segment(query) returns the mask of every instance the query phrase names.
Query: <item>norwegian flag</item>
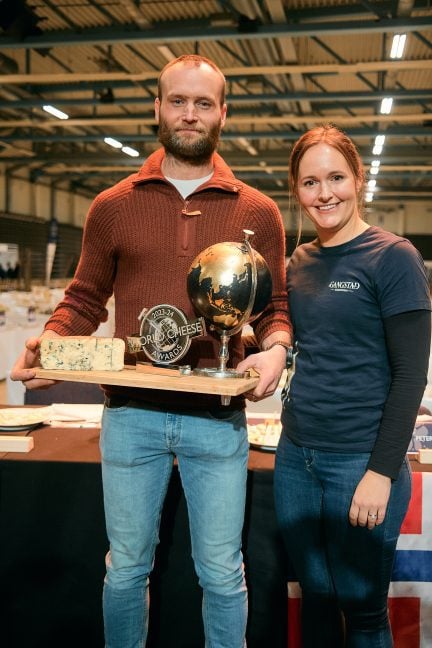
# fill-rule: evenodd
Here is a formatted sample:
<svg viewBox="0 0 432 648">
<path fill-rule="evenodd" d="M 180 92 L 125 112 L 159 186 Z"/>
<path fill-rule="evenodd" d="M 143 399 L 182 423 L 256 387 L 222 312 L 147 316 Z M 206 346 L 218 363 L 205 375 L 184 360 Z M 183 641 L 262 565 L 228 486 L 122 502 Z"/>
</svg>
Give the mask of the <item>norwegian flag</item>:
<svg viewBox="0 0 432 648">
<path fill-rule="evenodd" d="M 432 648 L 432 473 L 413 472 L 413 490 L 409 508 L 403 524 L 398 542 L 389 596 L 389 612 L 395 648 Z M 300 620 L 301 590 L 298 583 L 290 582 L 288 586 L 288 648 L 302 648 Z"/>
<path fill-rule="evenodd" d="M 395 648 L 430 648 L 432 644 L 432 473 L 413 472 L 413 490 L 409 508 L 402 527 L 398 543 L 389 596 L 390 615 L 395 642 Z"/>
</svg>

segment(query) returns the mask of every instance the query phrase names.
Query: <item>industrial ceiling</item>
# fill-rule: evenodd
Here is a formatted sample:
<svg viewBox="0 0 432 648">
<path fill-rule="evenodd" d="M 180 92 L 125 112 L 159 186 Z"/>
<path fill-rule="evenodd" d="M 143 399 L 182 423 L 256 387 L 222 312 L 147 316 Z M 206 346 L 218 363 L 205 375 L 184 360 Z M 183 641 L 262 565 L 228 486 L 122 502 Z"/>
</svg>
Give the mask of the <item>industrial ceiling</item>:
<svg viewBox="0 0 432 648">
<path fill-rule="evenodd" d="M 9 174 L 28 172 L 33 180 L 92 196 L 131 172 L 158 146 L 153 111 L 157 74 L 171 57 L 197 52 L 214 60 L 225 73 L 228 84 L 229 117 L 219 149 L 238 177 L 255 186 L 285 206 L 288 199 L 287 162 L 291 146 L 302 132 L 317 124 L 330 121 L 342 127 L 356 142 L 371 180 L 376 180 L 371 199 L 382 206 L 422 200 L 432 204 L 432 11 L 430 0 L 52 0 L 0 0 L 0 162 Z M 389 58 L 394 35 L 406 34 L 405 50 L 401 59 Z M 48 104 L 64 112 L 70 118 L 61 120 L 42 110 Z M 381 114 L 383 100 L 393 99 L 389 113 Z M 381 151 L 374 149 L 377 136 L 385 136 Z M 105 144 L 106 136 L 117 140 L 119 149 Z"/>
</svg>

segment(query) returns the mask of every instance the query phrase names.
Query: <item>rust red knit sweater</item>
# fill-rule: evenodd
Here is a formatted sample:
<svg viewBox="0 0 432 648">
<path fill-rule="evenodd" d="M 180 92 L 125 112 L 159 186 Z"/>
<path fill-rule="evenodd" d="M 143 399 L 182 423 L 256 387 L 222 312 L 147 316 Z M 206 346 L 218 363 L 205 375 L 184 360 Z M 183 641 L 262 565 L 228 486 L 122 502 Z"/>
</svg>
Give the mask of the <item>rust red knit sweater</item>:
<svg viewBox="0 0 432 648">
<path fill-rule="evenodd" d="M 91 335 L 108 316 L 104 305 L 113 292 L 115 299 L 115 337 L 125 338 L 139 330 L 138 317 L 143 308 L 165 303 L 180 307 L 189 318 L 195 316 L 186 291 L 186 278 L 190 265 L 198 253 L 212 244 L 225 241 L 242 241 L 244 229 L 254 230 L 251 244 L 267 260 L 273 280 L 273 301 L 261 317 L 252 324 L 259 343 L 273 331 L 291 331 L 287 308 L 284 259 L 284 233 L 281 216 L 274 202 L 256 190 L 236 179 L 229 168 L 218 154 L 214 154 L 214 175 L 185 200 L 162 175 L 161 164 L 164 154 L 161 148 L 149 157 L 139 171 L 98 195 L 92 204 L 85 223 L 81 258 L 74 278 L 66 290 L 64 298 L 45 326 L 62 335 Z M 141 389 L 137 390 L 107 386 L 107 393 L 126 393 L 132 398 L 201 409 L 220 404 L 219 397 Z M 193 339 L 190 349 L 181 362 L 194 366 L 218 366 L 219 337 L 209 335 Z M 232 337 L 229 344 L 230 366 L 235 366 L 243 356 L 240 335 Z M 242 399 L 232 399 L 232 406 L 242 406 Z M 126 360 L 131 364 L 136 360 L 129 355 Z"/>
</svg>

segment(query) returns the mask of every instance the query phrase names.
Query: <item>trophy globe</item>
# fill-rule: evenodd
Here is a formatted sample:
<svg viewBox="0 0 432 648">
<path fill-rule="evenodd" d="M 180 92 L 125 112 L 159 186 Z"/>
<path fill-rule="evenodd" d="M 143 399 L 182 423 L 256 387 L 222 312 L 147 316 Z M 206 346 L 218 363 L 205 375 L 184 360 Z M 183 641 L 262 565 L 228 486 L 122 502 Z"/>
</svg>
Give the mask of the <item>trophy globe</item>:
<svg viewBox="0 0 432 648">
<path fill-rule="evenodd" d="M 195 309 L 209 324 L 209 329 L 217 332 L 220 336 L 219 367 L 193 369 L 193 373 L 218 378 L 246 378 L 248 373 L 241 373 L 226 367 L 229 356 L 228 345 L 230 337 L 238 333 L 244 325 L 252 321 L 262 313 L 271 299 L 272 291 L 272 280 L 270 271 L 264 258 L 250 246 L 249 238 L 255 233 L 249 230 L 243 230 L 245 237 L 243 242 L 224 242 L 212 245 L 196 256 L 189 269 L 187 280 L 187 289 L 189 297 Z"/>
</svg>

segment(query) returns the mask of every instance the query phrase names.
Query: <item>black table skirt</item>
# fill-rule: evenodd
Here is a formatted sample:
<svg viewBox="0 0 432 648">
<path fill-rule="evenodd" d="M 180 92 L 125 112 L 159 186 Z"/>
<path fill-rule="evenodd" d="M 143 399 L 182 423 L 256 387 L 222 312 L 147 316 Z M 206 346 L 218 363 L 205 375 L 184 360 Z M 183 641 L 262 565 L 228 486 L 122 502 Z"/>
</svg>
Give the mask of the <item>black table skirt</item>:
<svg viewBox="0 0 432 648">
<path fill-rule="evenodd" d="M 7 460 L 0 461 L 0 585 L 1 645 L 7 648 L 103 648 L 101 597 L 107 541 L 104 524 L 100 468 L 98 463 L 26 461 Z M 201 592 L 193 569 L 186 507 L 178 472 L 175 467 L 164 509 L 155 567 L 151 580 L 151 607 L 148 648 L 204 648 L 201 613 Z M 249 470 L 248 495 L 244 535 L 244 551 L 249 594 L 248 648 L 287 648 L 287 564 L 275 519 L 272 490 L 273 474 L 271 470 Z"/>
</svg>

